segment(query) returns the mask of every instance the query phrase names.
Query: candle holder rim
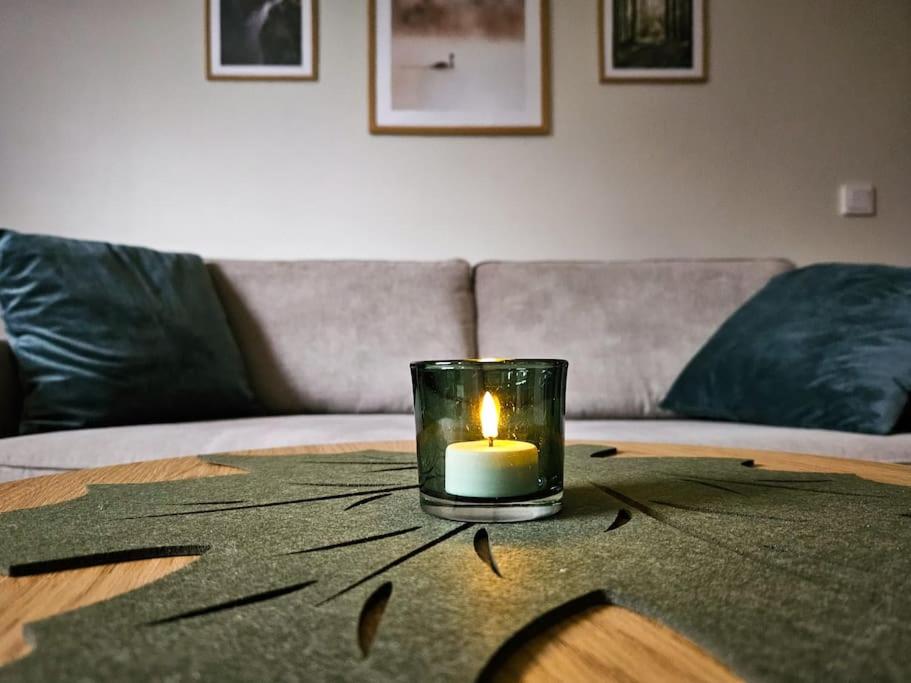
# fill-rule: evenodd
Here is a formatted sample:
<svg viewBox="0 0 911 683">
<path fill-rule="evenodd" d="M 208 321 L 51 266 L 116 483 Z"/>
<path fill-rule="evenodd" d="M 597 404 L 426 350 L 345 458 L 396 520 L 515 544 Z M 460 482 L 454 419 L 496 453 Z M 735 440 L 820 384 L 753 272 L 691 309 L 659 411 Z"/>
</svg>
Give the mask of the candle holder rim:
<svg viewBox="0 0 911 683">
<path fill-rule="evenodd" d="M 568 361 L 564 359 L 546 358 L 473 358 L 469 359 L 454 359 L 424 360 L 411 362 L 410 367 L 414 369 L 428 370 L 437 369 L 442 370 L 506 366 L 519 367 L 526 366 L 532 369 L 539 368 L 568 367 Z"/>
</svg>

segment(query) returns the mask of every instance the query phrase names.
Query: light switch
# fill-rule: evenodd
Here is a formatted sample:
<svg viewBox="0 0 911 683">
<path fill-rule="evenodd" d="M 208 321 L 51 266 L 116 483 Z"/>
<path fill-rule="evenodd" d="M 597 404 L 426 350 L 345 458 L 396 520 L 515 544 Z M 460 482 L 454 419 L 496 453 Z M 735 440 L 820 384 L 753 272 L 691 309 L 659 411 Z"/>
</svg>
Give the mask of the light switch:
<svg viewBox="0 0 911 683">
<path fill-rule="evenodd" d="M 842 216 L 871 216 L 876 214 L 876 197 L 875 188 L 871 182 L 851 182 L 841 185 L 839 196 L 839 211 Z"/>
</svg>

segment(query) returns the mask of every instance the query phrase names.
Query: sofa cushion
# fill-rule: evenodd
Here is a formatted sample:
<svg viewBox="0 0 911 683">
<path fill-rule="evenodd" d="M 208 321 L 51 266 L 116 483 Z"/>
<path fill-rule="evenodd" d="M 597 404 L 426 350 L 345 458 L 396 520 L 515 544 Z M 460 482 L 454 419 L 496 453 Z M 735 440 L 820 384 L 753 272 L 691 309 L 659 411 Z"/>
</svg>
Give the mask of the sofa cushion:
<svg viewBox="0 0 911 683">
<path fill-rule="evenodd" d="M 474 306 L 469 267 L 465 262 L 296 261 L 288 262 L 216 261 L 209 266 L 248 367 L 255 393 L 269 413 L 314 413 L 411 412 L 412 404 L 409 363 L 414 360 L 469 357 L 475 354 Z"/>
<path fill-rule="evenodd" d="M 683 415 L 776 425 L 886 434 L 893 430 L 905 410 L 911 385 L 911 268 L 854 264 L 817 264 L 778 276 L 731 316 L 687 365 L 674 384 L 662 406 Z"/>
<path fill-rule="evenodd" d="M 778 259 L 750 260 L 672 260 L 601 263 L 590 262 L 484 263 L 475 269 L 479 355 L 497 357 L 555 357 L 568 359 L 567 417 L 608 418 L 667 416 L 658 405 L 683 367 L 722 322 L 773 276 L 793 268 L 789 261 Z"/>
<path fill-rule="evenodd" d="M 143 248 L 6 231 L 0 231 L 0 299 L 6 331 L 16 359 L 23 392 L 23 404 L 19 432 L 28 433 L 89 427 L 250 415 L 257 411 L 242 359 L 202 258 L 195 255 L 166 253 Z"/>
<path fill-rule="evenodd" d="M 414 441 L 415 430 L 413 416 L 404 415 L 297 415 L 176 424 L 164 424 L 84 430 L 0 439 L 0 482 L 65 470 L 188 455 L 309 444 L 396 440 Z M 597 441 L 630 441 L 696 444 L 801 452 L 888 462 L 911 461 L 911 434 L 877 436 L 704 421 L 640 420 L 571 420 L 566 423 L 566 438 Z"/>
</svg>

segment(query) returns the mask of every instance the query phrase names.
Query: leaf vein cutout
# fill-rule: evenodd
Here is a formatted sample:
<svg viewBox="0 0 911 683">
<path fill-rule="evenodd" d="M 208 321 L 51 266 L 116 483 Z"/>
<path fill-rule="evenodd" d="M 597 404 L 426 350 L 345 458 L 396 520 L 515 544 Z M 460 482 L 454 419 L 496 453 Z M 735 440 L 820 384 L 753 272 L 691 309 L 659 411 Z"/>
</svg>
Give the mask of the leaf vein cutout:
<svg viewBox="0 0 911 683">
<path fill-rule="evenodd" d="M 393 590 L 393 583 L 387 581 L 379 586 L 367 599 L 362 607 L 358 622 L 358 643 L 363 657 L 366 658 L 376 637 L 382 617 Z"/>
<path fill-rule="evenodd" d="M 386 498 L 392 495 L 390 492 L 371 496 L 356 501 L 344 508 L 347 511 L 360 506 L 363 505 Z"/>
<path fill-rule="evenodd" d="M 605 531 L 613 531 L 623 526 L 631 520 L 631 513 L 626 508 L 621 508 L 614 519 Z"/>
<path fill-rule="evenodd" d="M 145 625 L 152 626 L 165 624 L 238 608 L 270 600 L 299 591 L 316 583 L 315 579 L 306 581 L 246 596 L 236 599 L 189 611 L 149 622 Z"/>
<path fill-rule="evenodd" d="M 354 582 L 327 598 L 317 603 L 317 606 L 322 606 L 374 578 L 441 543 L 470 528 L 475 525 L 472 523 L 463 523 L 456 527 L 449 530 L 440 536 L 414 549 Z"/>
<path fill-rule="evenodd" d="M 312 497 L 264 503 L 242 505 L 206 510 L 195 510 L 189 511 L 136 516 L 123 518 L 127 520 L 134 519 L 146 519 L 168 517 L 186 516 L 235 511 L 301 504 L 321 501 L 372 495 L 379 492 L 386 493 L 419 488 L 418 484 L 385 488 L 379 491 L 363 491 Z"/>
<path fill-rule="evenodd" d="M 685 479 L 691 481 L 708 485 L 708 482 L 719 482 L 736 485 L 752 487 L 769 488 L 775 488 L 787 490 L 854 497 L 873 498 L 882 498 L 882 495 L 866 493 L 860 493 L 802 487 L 782 485 L 770 483 L 753 482 L 705 477 L 699 480 L 693 479 Z"/>
<path fill-rule="evenodd" d="M 725 550 L 745 559 L 769 568 L 777 570 L 807 581 L 814 581 L 815 579 L 812 575 L 785 565 L 781 562 L 767 560 L 758 554 L 745 551 L 735 547 L 709 534 L 694 531 L 680 524 L 669 519 L 663 514 L 628 496 L 607 486 L 592 482 L 598 489 L 646 515 L 654 520 L 690 537 Z"/>
<path fill-rule="evenodd" d="M 746 496 L 743 492 L 731 488 L 697 479 L 687 478 L 680 478 L 680 480 L 699 485 L 709 488 L 726 492 L 741 496 Z"/>
<path fill-rule="evenodd" d="M 312 460 L 308 457 L 305 462 L 297 463 L 301 465 L 345 466 L 370 466 L 374 467 L 382 465 L 387 465 L 391 466 L 398 465 L 405 465 L 413 462 L 413 458 L 409 461 L 365 461 L 321 460 Z"/>
<path fill-rule="evenodd" d="M 9 568 L 9 577 L 15 577 L 34 576 L 49 573 L 143 560 L 161 558 L 204 555 L 211 547 L 207 545 L 167 545 L 169 546 L 142 547 L 67 557 L 17 564 L 12 564 Z"/>
<path fill-rule="evenodd" d="M 337 483 L 315 482 L 301 482 L 293 481 L 288 483 L 295 486 L 327 487 L 338 488 L 358 488 L 367 487 L 388 488 L 390 483 L 389 482 L 375 483 Z"/>
<path fill-rule="evenodd" d="M 502 575 L 494 558 L 489 538 L 489 534 L 485 528 L 480 528 L 475 534 L 473 544 L 475 552 L 480 559 L 487 565 L 497 577 L 502 578 Z"/>
<path fill-rule="evenodd" d="M 421 525 L 384 533 L 335 543 L 316 547 L 282 553 L 282 555 L 296 555 L 329 550 L 368 543 L 394 537 L 413 532 L 421 528 Z"/>
<path fill-rule="evenodd" d="M 168 505 L 176 506 L 186 506 L 223 505 L 244 504 L 251 501 L 238 499 L 240 500 L 224 500 L 210 501 L 188 502 L 172 503 Z"/>
<path fill-rule="evenodd" d="M 799 518 L 783 517 L 776 516 L 759 513 L 749 513 L 686 505 L 656 499 L 649 501 L 650 503 L 681 510 L 699 513 L 722 515 L 761 519 L 786 522 L 804 522 L 808 520 Z"/>
</svg>

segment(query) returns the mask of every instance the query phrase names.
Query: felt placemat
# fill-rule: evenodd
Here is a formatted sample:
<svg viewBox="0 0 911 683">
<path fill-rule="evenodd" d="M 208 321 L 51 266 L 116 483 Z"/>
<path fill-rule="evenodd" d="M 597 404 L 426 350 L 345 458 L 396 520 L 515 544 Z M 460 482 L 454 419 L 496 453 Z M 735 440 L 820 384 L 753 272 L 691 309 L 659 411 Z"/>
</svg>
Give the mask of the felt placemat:
<svg viewBox="0 0 911 683">
<path fill-rule="evenodd" d="M 598 446 L 567 447 L 565 508 L 556 518 L 518 524 L 480 525 L 439 520 L 419 511 L 414 455 L 368 451 L 332 456 L 210 457 L 206 460 L 247 470 L 248 474 L 148 484 L 92 485 L 86 496 L 63 503 L 0 515 L 0 569 L 13 575 L 37 574 L 68 567 L 171 554 L 202 554 L 198 561 L 138 590 L 25 627 L 36 650 L 0 670 L 0 680 L 438 680 L 455 681 L 485 678 L 525 626 L 545 624 L 572 609 L 604 601 L 620 605 L 662 622 L 695 642 L 750 680 L 908 680 L 911 609 L 909 545 L 911 538 L 911 490 L 845 475 L 772 472 L 726 458 L 593 458 Z"/>
</svg>

